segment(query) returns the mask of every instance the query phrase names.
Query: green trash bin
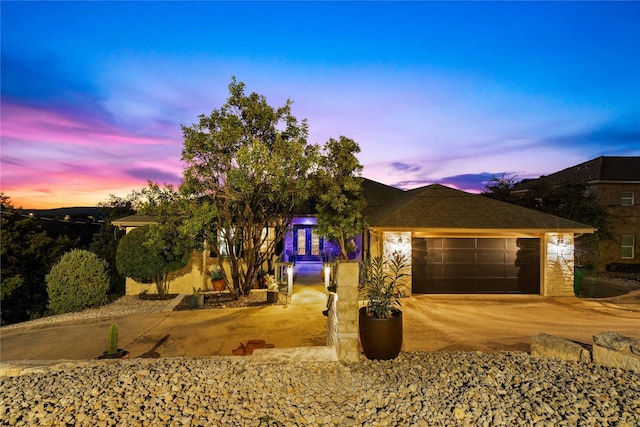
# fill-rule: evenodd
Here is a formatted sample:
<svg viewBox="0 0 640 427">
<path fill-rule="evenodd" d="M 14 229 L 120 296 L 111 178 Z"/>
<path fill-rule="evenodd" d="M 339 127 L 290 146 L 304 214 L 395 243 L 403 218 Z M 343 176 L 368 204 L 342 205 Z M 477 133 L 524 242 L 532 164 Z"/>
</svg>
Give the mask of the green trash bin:
<svg viewBox="0 0 640 427">
<path fill-rule="evenodd" d="M 581 283 L 584 278 L 586 275 L 588 270 L 586 267 L 582 266 L 575 266 L 574 269 L 574 292 L 575 296 L 579 296 L 581 288 Z"/>
</svg>

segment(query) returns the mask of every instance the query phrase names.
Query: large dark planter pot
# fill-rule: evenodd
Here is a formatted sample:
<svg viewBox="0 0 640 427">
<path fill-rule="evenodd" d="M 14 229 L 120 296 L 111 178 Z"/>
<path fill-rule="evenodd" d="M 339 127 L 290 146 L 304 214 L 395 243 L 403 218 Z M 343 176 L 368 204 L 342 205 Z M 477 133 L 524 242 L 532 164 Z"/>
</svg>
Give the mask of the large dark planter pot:
<svg viewBox="0 0 640 427">
<path fill-rule="evenodd" d="M 359 329 L 360 339 L 365 356 L 369 359 L 390 360 L 397 357 L 401 349 L 403 337 L 402 311 L 398 310 L 394 310 L 394 316 L 386 319 L 382 319 L 371 317 L 366 314 L 366 307 L 361 307 L 359 313 Z"/>
</svg>

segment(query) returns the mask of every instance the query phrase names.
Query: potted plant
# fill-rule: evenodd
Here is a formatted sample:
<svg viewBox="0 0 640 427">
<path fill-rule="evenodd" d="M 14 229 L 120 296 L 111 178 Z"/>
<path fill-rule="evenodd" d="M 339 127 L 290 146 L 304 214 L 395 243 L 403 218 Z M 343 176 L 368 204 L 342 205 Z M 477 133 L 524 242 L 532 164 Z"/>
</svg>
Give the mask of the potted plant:
<svg viewBox="0 0 640 427">
<path fill-rule="evenodd" d="M 106 359 L 123 359 L 129 357 L 129 352 L 125 350 L 118 348 L 117 339 L 118 341 L 118 327 L 116 323 L 112 323 L 110 327 L 109 338 L 109 343 L 108 350 L 103 352 L 103 355 L 99 358 Z"/>
<path fill-rule="evenodd" d="M 211 266 L 210 272 L 210 276 L 213 290 L 220 292 L 225 290 L 225 284 L 220 266 L 215 264 Z"/>
<path fill-rule="evenodd" d="M 279 291 L 279 287 L 274 277 L 270 275 L 266 274 L 265 277 L 267 288 L 267 303 L 275 303 L 278 301 Z"/>
<path fill-rule="evenodd" d="M 407 257 L 399 252 L 394 252 L 390 259 L 385 260 L 380 256 L 364 262 L 362 278 L 367 299 L 366 305 L 359 310 L 359 333 L 364 354 L 369 359 L 390 360 L 398 356 L 402 345 L 402 312 L 400 308 L 401 289 L 404 285 L 404 279 L 408 274 L 407 270 L 409 266 Z"/>
<path fill-rule="evenodd" d="M 195 286 L 193 289 L 193 293 L 191 297 L 191 307 L 194 308 L 202 308 L 204 305 L 204 294 L 202 294 L 195 289 Z"/>
</svg>

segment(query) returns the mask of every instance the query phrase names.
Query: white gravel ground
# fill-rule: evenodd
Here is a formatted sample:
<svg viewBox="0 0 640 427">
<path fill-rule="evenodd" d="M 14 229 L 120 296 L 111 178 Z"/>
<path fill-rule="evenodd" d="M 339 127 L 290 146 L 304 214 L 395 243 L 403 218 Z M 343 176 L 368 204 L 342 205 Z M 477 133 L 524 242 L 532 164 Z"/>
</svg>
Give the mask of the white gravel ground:
<svg viewBox="0 0 640 427">
<path fill-rule="evenodd" d="M 403 353 L 394 361 L 362 361 L 354 364 L 328 363 L 295 363 L 275 365 L 256 365 L 247 357 L 220 357 L 197 359 L 134 359 L 115 362 L 92 362 L 71 366 L 57 366 L 49 370 L 0 379 L 0 417 L 2 425 L 19 426 L 117 425 L 140 426 L 512 426 L 638 426 L 640 422 L 640 377 L 637 373 L 587 364 L 571 363 L 545 358 L 532 358 L 525 353 L 490 354 L 486 353 L 435 352 L 431 353 Z"/>
</svg>

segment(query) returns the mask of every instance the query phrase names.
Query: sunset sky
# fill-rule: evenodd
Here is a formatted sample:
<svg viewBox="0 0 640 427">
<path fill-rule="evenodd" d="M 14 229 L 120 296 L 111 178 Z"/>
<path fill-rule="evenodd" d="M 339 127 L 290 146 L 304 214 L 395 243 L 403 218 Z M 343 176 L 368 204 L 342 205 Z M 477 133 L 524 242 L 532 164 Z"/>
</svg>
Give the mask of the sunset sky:
<svg viewBox="0 0 640 427">
<path fill-rule="evenodd" d="M 345 135 L 360 143 L 364 177 L 407 189 L 437 182 L 465 190 L 480 191 L 492 175 L 515 175 L 519 178 L 539 177 L 599 156 L 640 155 L 640 2 L 489 2 L 281 2 L 1 2 L 1 189 L 18 208 L 93 206 L 112 195 L 125 196 L 150 181 L 178 184 L 181 176 L 182 124 L 190 125 L 225 102 L 232 74 L 246 84 L 247 91 L 263 94 L 272 106 L 281 106 L 288 97 L 294 101 L 293 115 L 309 120 L 311 144 Z"/>
</svg>

